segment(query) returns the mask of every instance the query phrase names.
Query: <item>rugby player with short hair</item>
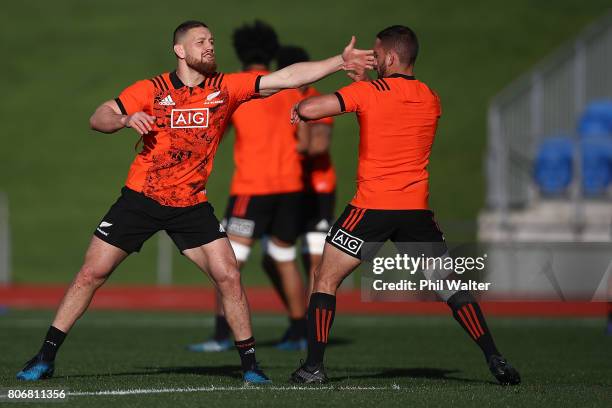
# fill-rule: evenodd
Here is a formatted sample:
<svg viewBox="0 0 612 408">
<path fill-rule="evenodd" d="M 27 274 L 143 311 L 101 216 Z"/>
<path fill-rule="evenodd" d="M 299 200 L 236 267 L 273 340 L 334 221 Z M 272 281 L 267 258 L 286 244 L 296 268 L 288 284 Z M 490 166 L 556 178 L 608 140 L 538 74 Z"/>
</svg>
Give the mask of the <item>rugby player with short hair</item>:
<svg viewBox="0 0 612 408">
<path fill-rule="evenodd" d="M 235 167 L 230 189 L 230 195 L 222 224 L 225 228 L 240 270 L 248 259 L 252 245 L 260 238 L 264 256 L 262 263 L 287 309 L 290 323 L 285 336 L 276 346 L 283 350 L 306 350 L 306 301 L 304 285 L 296 260 L 295 244 L 300 232 L 300 211 L 302 207 L 303 176 L 295 125 L 290 123 L 286 115 L 297 101 L 302 100 L 302 93 L 296 89 L 287 89 L 267 98 L 249 101 L 238 108 L 232 116 L 231 122 L 235 129 L 234 158 Z M 233 45 L 245 72 L 260 75 L 267 75 L 279 49 L 277 34 L 271 26 L 257 19 L 253 24 L 246 24 L 233 31 Z M 230 328 L 223 314 L 223 308 L 217 295 L 217 303 L 214 336 L 207 341 L 189 345 L 188 350 L 199 352 L 214 352 L 227 350 L 231 347 Z"/>
<path fill-rule="evenodd" d="M 88 247 L 83 264 L 65 294 L 39 351 L 16 376 L 23 380 L 37 380 L 53 376 L 56 353 L 75 322 L 86 310 L 96 291 L 129 254 L 139 251 L 143 243 L 156 232 L 165 229 L 180 251 L 210 277 L 221 294 L 224 312 L 232 331 L 241 361 L 245 383 L 266 383 L 270 381 L 257 365 L 248 304 L 232 248 L 207 199 L 205 188 L 219 141 L 233 113 L 239 105 L 255 97 L 272 95 L 282 89 L 299 87 L 318 80 L 340 70 L 360 70 L 374 66 L 373 51 L 356 50 L 354 36 L 342 54 L 320 61 L 299 64 L 265 75 L 250 73 L 224 74 L 216 71 L 214 37 L 204 22 L 188 21 L 176 27 L 173 37 L 173 49 L 177 59 L 176 70 L 137 82 L 122 91 L 118 97 L 99 106 L 90 119 L 91 128 L 103 133 L 112 133 L 129 126 L 142 137 L 143 147 L 133 162 L 120 197 L 101 220 Z"/>
<path fill-rule="evenodd" d="M 374 47 L 378 79 L 371 81 L 357 81 L 332 94 L 314 97 L 297 104 L 292 114 L 292 120 L 310 120 L 350 112 L 356 112 L 360 127 L 359 157 L 356 194 L 328 234 L 321 264 L 315 272 L 314 288 L 308 306 L 308 355 L 305 363 L 292 374 L 291 380 L 300 383 L 322 383 L 328 380 L 323 366 L 324 353 L 334 319 L 337 287 L 363 260 L 369 258 L 373 248 L 388 240 L 411 251 L 418 249 L 416 256 L 447 256 L 447 250 L 443 235 L 436 223 L 428 202 L 428 175 L 427 166 L 441 110 L 438 96 L 426 85 L 414 77 L 413 70 L 419 47 L 415 33 L 408 27 L 395 25 L 378 32 Z M 467 291 L 442 290 L 437 292 L 438 296 L 448 304 L 456 320 L 482 350 L 491 372 L 501 384 L 520 384 L 520 375 L 501 355 L 497 349 L 480 307 L 473 296 Z M 432 271 L 425 271 L 426 277 L 431 278 Z M 438 275 L 449 280 L 449 275 Z M 364 79 L 353 75 L 353 79 Z"/>
</svg>

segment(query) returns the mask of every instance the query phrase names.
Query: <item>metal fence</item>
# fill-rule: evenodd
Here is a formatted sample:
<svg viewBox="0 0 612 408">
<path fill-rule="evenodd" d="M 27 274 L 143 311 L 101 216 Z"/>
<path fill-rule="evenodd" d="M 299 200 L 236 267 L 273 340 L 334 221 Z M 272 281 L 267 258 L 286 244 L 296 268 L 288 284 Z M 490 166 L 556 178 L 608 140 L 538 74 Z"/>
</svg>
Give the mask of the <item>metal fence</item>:
<svg viewBox="0 0 612 408">
<path fill-rule="evenodd" d="M 486 161 L 487 189 L 487 209 L 505 212 L 512 208 L 524 208 L 538 198 L 532 179 L 532 165 L 536 150 L 543 137 L 559 134 L 574 136 L 579 117 L 589 101 L 612 98 L 612 14 L 608 14 L 590 26 L 572 42 L 566 45 L 507 87 L 491 101 L 488 114 L 488 149 Z M 572 199 L 577 202 L 581 200 L 580 175 L 574 173 L 573 184 L 570 189 Z M 580 171 L 581 165 L 574 165 L 575 171 Z"/>
</svg>

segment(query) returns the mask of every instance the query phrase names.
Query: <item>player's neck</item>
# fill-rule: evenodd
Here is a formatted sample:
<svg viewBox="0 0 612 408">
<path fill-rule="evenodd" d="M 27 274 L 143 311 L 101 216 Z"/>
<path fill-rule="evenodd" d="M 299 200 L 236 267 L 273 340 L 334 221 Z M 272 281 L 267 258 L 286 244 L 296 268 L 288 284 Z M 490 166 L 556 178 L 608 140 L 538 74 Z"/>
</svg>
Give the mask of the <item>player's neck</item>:
<svg viewBox="0 0 612 408">
<path fill-rule="evenodd" d="M 205 77 L 203 74 L 183 64 L 179 63 L 176 70 L 176 73 L 178 77 L 186 86 L 190 87 L 194 87 L 198 85 L 204 81 Z"/>
<path fill-rule="evenodd" d="M 407 68 L 403 68 L 391 69 L 387 72 L 385 73 L 384 77 L 389 77 L 392 75 L 397 74 L 405 76 L 414 76 L 413 70 L 411 66 Z"/>
</svg>

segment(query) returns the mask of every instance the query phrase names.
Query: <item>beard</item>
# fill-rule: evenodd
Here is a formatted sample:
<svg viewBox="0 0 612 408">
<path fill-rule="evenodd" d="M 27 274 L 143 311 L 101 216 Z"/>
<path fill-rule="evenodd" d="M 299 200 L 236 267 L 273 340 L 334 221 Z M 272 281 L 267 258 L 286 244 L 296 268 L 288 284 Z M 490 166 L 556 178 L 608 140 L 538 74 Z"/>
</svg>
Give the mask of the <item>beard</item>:
<svg viewBox="0 0 612 408">
<path fill-rule="evenodd" d="M 377 65 L 376 69 L 378 78 L 376 79 L 380 79 L 385 77 L 387 71 L 387 67 L 386 64 L 382 63 L 384 64 L 377 64 Z"/>
<path fill-rule="evenodd" d="M 186 56 L 185 61 L 188 67 L 189 67 L 204 75 L 207 75 L 215 73 L 217 69 L 217 65 L 213 55 L 212 60 L 205 61 L 200 58 L 200 59 L 189 56 Z"/>
</svg>

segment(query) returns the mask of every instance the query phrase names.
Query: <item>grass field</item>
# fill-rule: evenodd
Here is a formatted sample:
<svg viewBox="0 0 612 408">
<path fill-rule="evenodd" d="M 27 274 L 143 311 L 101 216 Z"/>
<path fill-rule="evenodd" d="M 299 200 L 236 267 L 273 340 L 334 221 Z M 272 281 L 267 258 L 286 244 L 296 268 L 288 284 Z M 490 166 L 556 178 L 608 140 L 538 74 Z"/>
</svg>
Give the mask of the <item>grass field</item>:
<svg viewBox="0 0 612 408">
<path fill-rule="evenodd" d="M 15 282 L 66 282 L 78 267 L 93 228 L 118 195 L 134 153 L 135 133 L 127 130 L 115 135 L 98 135 L 88 129 L 88 118 L 99 102 L 113 98 L 128 84 L 173 68 L 175 63 L 170 47 L 170 35 L 177 23 L 195 17 L 208 22 L 216 36 L 219 69 L 232 72 L 240 68 L 230 44 L 232 29 L 259 16 L 276 26 L 282 43 L 304 45 L 316 59 L 337 53 L 355 33 L 361 46 L 371 46 L 375 33 L 385 26 L 400 23 L 412 26 L 420 36 L 421 48 L 416 74 L 440 93 L 444 111 L 431 162 L 432 184 L 431 200 L 448 238 L 454 242 L 473 237 L 474 219 L 484 200 L 482 158 L 484 153 L 487 101 L 504 86 L 609 8 L 607 0 L 512 1 L 379 1 L 374 8 L 370 2 L 334 2 L 311 0 L 290 5 L 280 0 L 255 2 L 219 2 L 183 1 L 174 3 L 112 0 L 101 2 L 26 0 L 4 4 L 0 18 L 1 48 L 4 56 L 0 110 L 4 122 L 0 138 L 0 190 L 7 192 L 10 200 Z M 339 175 L 339 210 L 353 194 L 358 130 L 354 118 L 347 116 L 337 120 L 332 151 Z M 221 148 L 207 189 L 220 217 L 225 204 L 232 169 L 231 138 Z M 111 281 L 118 283 L 145 283 L 154 281 L 155 245 L 150 242 L 139 256 L 131 257 Z M 177 255 L 176 283 L 204 283 L 204 278 Z M 322 91 L 331 91 L 348 82 L 340 73 L 319 84 Z M 246 283 L 262 282 L 261 274 L 246 273 Z M 454 230 L 454 220 L 467 227 Z"/>
<path fill-rule="evenodd" d="M 281 407 L 294 406 L 396 406 L 400 407 L 443 406 L 601 407 L 609 404 L 612 393 L 612 339 L 603 336 L 603 319 L 491 319 L 490 323 L 499 347 L 520 370 L 524 383 L 518 387 L 506 388 L 496 385 L 485 366 L 481 353 L 450 317 L 423 317 L 337 316 L 326 358 L 331 384 L 323 388 L 294 389 L 286 380 L 303 356 L 298 353 L 280 352 L 272 349 L 272 342 L 280 337 L 285 327 L 285 319 L 278 316 L 256 316 L 253 320 L 258 341 L 258 358 L 275 383 L 273 387 L 246 389 L 241 386 L 237 355 L 234 351 L 216 354 L 194 354 L 184 350 L 183 345 L 199 340 L 212 324 L 212 318 L 197 314 L 101 312 L 90 312 L 81 320 L 65 342 L 58 356 L 55 378 L 36 384 L 14 381 L 14 374 L 38 348 L 51 317 L 49 312 L 15 311 L 0 317 L 0 388 L 29 388 L 64 389 L 73 394 L 61 406 L 115 407 L 184 406 L 232 406 L 239 403 L 251 406 Z M 126 390 L 140 390 L 140 394 L 119 395 Z"/>
</svg>

